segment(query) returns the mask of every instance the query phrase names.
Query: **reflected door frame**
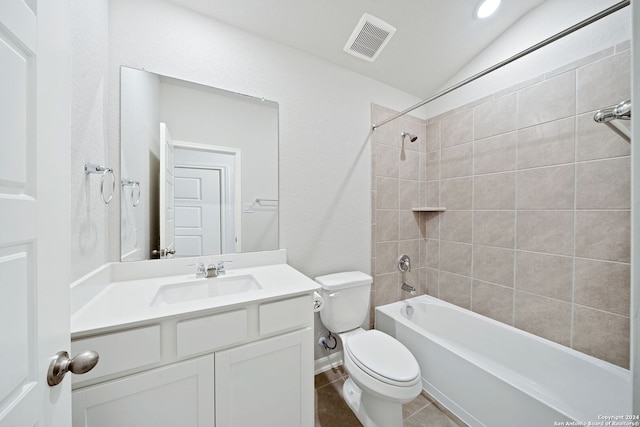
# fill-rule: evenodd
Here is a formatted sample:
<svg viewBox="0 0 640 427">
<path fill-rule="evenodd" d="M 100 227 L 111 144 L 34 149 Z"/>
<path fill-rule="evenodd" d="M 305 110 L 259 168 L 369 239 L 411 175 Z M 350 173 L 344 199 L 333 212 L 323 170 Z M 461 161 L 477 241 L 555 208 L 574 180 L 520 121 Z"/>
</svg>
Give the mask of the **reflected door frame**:
<svg viewBox="0 0 640 427">
<path fill-rule="evenodd" d="M 223 189 L 223 193 L 231 193 L 235 194 L 233 206 L 227 206 L 227 211 L 222 217 L 222 253 L 232 253 L 241 252 L 242 248 L 241 212 L 241 177 L 242 173 L 241 164 L 241 148 L 219 146 L 174 140 L 174 149 L 180 149 L 227 155 L 233 156 L 234 160 L 233 185 L 230 184 L 228 179 L 224 179 L 226 188 Z M 226 169 L 216 166 L 212 167 L 201 165 L 176 162 L 175 167 L 193 168 Z M 234 226 L 232 231 L 225 222 L 225 218 L 234 218 Z M 232 241 L 235 247 L 229 247 Z"/>
</svg>

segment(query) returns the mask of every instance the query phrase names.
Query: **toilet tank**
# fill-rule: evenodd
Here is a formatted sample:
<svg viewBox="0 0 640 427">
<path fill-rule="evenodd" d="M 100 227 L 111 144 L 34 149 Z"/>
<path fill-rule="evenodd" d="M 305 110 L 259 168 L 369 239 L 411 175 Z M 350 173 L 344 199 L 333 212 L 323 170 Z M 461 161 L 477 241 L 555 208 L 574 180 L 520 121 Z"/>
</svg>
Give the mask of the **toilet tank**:
<svg viewBox="0 0 640 427">
<path fill-rule="evenodd" d="M 316 277 L 316 281 L 321 287 L 321 294 L 324 300 L 324 306 L 320 312 L 321 321 L 327 329 L 336 334 L 358 328 L 365 320 L 369 313 L 370 291 L 373 277 L 358 271 L 352 271 Z"/>
</svg>

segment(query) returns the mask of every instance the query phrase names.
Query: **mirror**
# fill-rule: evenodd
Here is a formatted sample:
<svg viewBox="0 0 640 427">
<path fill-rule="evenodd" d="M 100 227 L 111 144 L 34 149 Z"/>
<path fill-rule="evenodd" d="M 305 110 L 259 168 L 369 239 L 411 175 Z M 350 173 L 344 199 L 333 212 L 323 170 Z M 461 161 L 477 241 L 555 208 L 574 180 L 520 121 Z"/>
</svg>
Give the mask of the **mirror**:
<svg viewBox="0 0 640 427">
<path fill-rule="evenodd" d="M 270 250 L 278 248 L 278 103 L 210 87 L 128 67 L 121 67 L 121 261 L 127 261 Z"/>
</svg>

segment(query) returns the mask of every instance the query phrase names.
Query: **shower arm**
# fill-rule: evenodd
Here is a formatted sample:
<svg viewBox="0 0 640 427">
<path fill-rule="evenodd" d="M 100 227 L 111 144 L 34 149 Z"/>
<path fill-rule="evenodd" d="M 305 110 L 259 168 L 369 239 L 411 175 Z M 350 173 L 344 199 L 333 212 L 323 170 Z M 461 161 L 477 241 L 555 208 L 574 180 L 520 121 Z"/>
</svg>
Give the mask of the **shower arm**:
<svg viewBox="0 0 640 427">
<path fill-rule="evenodd" d="M 472 82 L 537 50 L 554 42 L 574 32 L 630 5 L 630 0 L 623 0 L 616 4 L 544 40 L 470 77 L 448 88 L 443 90 L 428 98 L 414 105 L 379 123 L 372 125 L 372 131 L 384 125 L 451 92 Z"/>
</svg>

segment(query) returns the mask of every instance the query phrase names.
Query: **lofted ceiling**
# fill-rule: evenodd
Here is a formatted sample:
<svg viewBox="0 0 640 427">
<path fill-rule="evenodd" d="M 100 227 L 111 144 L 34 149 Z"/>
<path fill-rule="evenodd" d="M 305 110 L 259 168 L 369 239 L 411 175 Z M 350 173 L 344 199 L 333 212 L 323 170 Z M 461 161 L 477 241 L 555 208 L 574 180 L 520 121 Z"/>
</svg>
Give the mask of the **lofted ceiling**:
<svg viewBox="0 0 640 427">
<path fill-rule="evenodd" d="M 483 20 L 473 18 L 473 13 L 480 0 L 229 0 L 168 0 L 174 3 L 252 33 L 310 54 L 390 85 L 420 98 L 425 98 L 433 94 L 458 71 L 502 33 L 529 11 L 546 0 L 504 0 L 495 15 Z M 377 59 L 372 63 L 353 57 L 342 50 L 363 13 L 370 13 L 398 29 Z"/>
</svg>

